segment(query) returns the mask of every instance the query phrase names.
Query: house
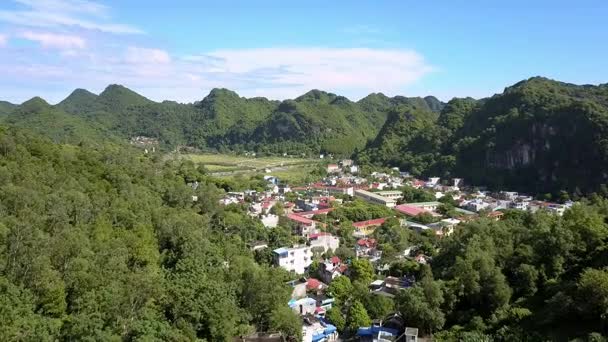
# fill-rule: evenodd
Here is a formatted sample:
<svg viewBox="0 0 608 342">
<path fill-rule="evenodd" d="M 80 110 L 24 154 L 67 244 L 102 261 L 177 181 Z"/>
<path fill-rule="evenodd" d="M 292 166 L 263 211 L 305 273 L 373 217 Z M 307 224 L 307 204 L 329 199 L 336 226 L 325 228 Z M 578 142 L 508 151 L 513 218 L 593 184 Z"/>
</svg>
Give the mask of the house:
<svg viewBox="0 0 608 342">
<path fill-rule="evenodd" d="M 341 165 L 344 167 L 348 167 L 353 165 L 353 160 L 349 159 L 344 159 L 341 161 Z"/>
<path fill-rule="evenodd" d="M 434 187 L 439 184 L 440 177 L 430 177 L 426 183 L 425 186 L 430 188 Z"/>
<path fill-rule="evenodd" d="M 307 287 L 308 283 L 306 279 L 302 278 L 301 278 L 299 279 L 298 279 L 287 282 L 288 285 L 292 288 L 291 299 L 298 299 L 306 297 L 307 293 Z"/>
<path fill-rule="evenodd" d="M 405 335 L 405 342 L 417 342 L 418 340 L 418 328 L 406 327 L 404 337 Z"/>
<path fill-rule="evenodd" d="M 292 271 L 298 274 L 304 274 L 306 269 L 312 262 L 312 252 L 310 246 L 295 246 L 291 248 L 284 247 L 273 250 L 273 261 L 275 266 L 282 267 L 288 271 Z"/>
<path fill-rule="evenodd" d="M 307 278 L 306 289 L 307 291 L 316 293 L 320 291 L 324 291 L 327 287 L 327 285 L 319 280 L 315 278 L 309 278 L 308 280 Z"/>
<path fill-rule="evenodd" d="M 369 286 L 370 289 L 373 294 L 384 295 L 384 296 L 393 297 L 397 295 L 400 291 L 410 287 L 415 284 L 415 277 L 411 276 L 397 277 L 389 276 L 382 280 L 377 280 L 372 282 Z"/>
<path fill-rule="evenodd" d="M 303 316 L 304 315 L 314 314 L 316 310 L 316 300 L 308 297 L 303 298 L 290 300 L 288 304 L 291 309 L 296 313 Z"/>
<path fill-rule="evenodd" d="M 430 215 L 430 212 L 426 209 L 408 204 L 402 204 L 401 205 L 397 205 L 394 209 L 398 212 L 407 216 L 414 217 L 415 217 L 422 214 L 429 213 Z"/>
<path fill-rule="evenodd" d="M 466 209 L 474 212 L 478 212 L 485 209 L 489 207 L 489 204 L 482 199 L 481 198 L 477 198 L 473 200 L 472 200 L 465 204 Z"/>
<path fill-rule="evenodd" d="M 452 234 L 456 225 L 458 225 L 461 221 L 457 219 L 447 218 L 449 219 L 442 219 L 441 221 L 429 224 L 428 227 L 434 230 L 436 235 L 441 236 L 448 236 Z"/>
<path fill-rule="evenodd" d="M 370 238 L 362 238 L 357 241 L 355 248 L 355 252 L 357 257 L 366 256 L 376 256 L 377 252 L 377 243 L 376 239 Z"/>
<path fill-rule="evenodd" d="M 363 221 L 355 222 L 353 224 L 355 231 L 353 235 L 358 236 L 367 236 L 372 234 L 375 229 L 383 224 L 386 220 L 386 218 L 378 218 L 380 219 L 375 219 Z"/>
<path fill-rule="evenodd" d="M 339 238 L 336 237 L 329 233 L 323 232 L 318 233 L 314 233 L 309 235 L 309 242 L 311 248 L 323 248 L 323 253 L 330 251 L 335 251 L 339 246 Z"/>
<path fill-rule="evenodd" d="M 421 208 L 428 211 L 433 212 L 437 210 L 437 208 L 443 203 L 436 201 L 433 201 L 429 202 L 423 202 L 407 203 L 407 205 L 408 205 Z"/>
<path fill-rule="evenodd" d="M 336 173 L 340 171 L 340 167 L 336 164 L 328 164 L 327 167 L 327 173 Z"/>
<path fill-rule="evenodd" d="M 353 165 L 349 167 L 349 171 L 351 174 L 355 174 L 359 172 L 359 167 L 355 165 Z"/>
<path fill-rule="evenodd" d="M 383 191 L 379 191 L 374 193 L 377 194 L 387 198 L 389 198 L 397 200 L 401 199 L 403 197 L 403 193 L 402 191 L 394 190 L 387 190 Z"/>
<path fill-rule="evenodd" d="M 338 340 L 338 335 L 337 328 L 321 317 L 317 316 L 310 315 L 306 315 L 303 319 L 302 334 L 302 342 L 333 342 Z"/>
<path fill-rule="evenodd" d="M 322 281 L 328 284 L 334 279 L 344 274 L 347 269 L 347 265 L 342 263 L 339 257 L 335 256 L 326 261 L 321 263 L 319 273 L 320 273 L 320 277 Z"/>
<path fill-rule="evenodd" d="M 295 223 L 295 229 L 294 234 L 301 236 L 306 237 L 311 234 L 316 233 L 316 221 L 298 215 L 293 213 L 286 216 L 289 220 Z"/>
<path fill-rule="evenodd" d="M 295 213 L 299 216 L 311 219 L 316 215 L 326 215 L 330 212 L 334 210 L 334 208 L 327 208 L 323 209 L 319 209 L 310 211 Z"/>
<path fill-rule="evenodd" d="M 504 215 L 504 213 L 500 211 L 494 211 L 489 213 L 488 213 L 487 217 L 496 221 L 497 221 L 501 220 Z"/>
<path fill-rule="evenodd" d="M 360 189 L 354 191 L 354 195 L 368 202 L 372 203 L 386 206 L 390 208 L 395 207 L 397 201 L 393 198 L 388 198 L 378 194 L 364 190 Z"/>
<path fill-rule="evenodd" d="M 401 337 L 405 335 L 404 332 L 406 330 L 405 325 L 405 320 L 397 313 L 393 313 L 381 320 L 373 320 L 371 327 L 360 327 L 357 332 L 357 335 L 360 341 L 387 342 L 402 341 Z"/>
<path fill-rule="evenodd" d="M 250 249 L 253 251 L 259 250 L 263 249 L 268 248 L 268 244 L 266 242 L 262 241 L 255 241 L 250 244 Z"/>
<path fill-rule="evenodd" d="M 277 226 L 279 221 L 279 216 L 271 214 L 267 214 L 269 215 L 264 215 L 261 217 L 261 221 L 264 226 L 268 228 L 273 228 Z"/>
</svg>

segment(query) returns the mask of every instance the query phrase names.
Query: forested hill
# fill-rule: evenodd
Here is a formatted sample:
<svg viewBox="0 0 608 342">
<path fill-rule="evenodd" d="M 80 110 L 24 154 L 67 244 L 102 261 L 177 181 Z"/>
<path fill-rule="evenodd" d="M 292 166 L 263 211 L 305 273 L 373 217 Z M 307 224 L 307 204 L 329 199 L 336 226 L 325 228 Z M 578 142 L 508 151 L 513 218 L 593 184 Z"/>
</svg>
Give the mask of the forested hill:
<svg viewBox="0 0 608 342">
<path fill-rule="evenodd" d="M 388 113 L 410 105 L 421 106 L 430 111 L 438 112 L 445 104 L 431 96 L 424 98 L 388 97 L 382 94 L 373 94 L 355 103 L 344 97 L 317 90 L 313 90 L 293 100 L 274 101 L 263 98 L 245 98 L 228 89 L 214 89 L 200 101 L 190 104 L 180 104 L 172 101 L 154 102 L 120 85 L 110 85 L 101 94 L 97 95 L 83 89 L 76 90 L 56 106 L 42 105 L 33 108 L 29 102 L 43 100 L 36 98 L 19 106 L 4 103 L 0 103 L 0 118 L 13 113 L 7 123 L 23 127 L 29 127 L 43 133 L 48 125 L 55 128 L 47 135 L 56 141 L 104 137 L 126 140 L 134 136 L 156 137 L 167 150 L 179 146 L 186 146 L 202 149 L 243 151 L 248 150 L 271 153 L 311 154 L 325 152 L 343 155 L 349 155 L 365 146 L 368 141 L 374 139 L 387 118 Z M 65 123 L 66 134 L 62 136 L 60 126 Z"/>
<path fill-rule="evenodd" d="M 108 144 L 92 147 L 57 144 L 23 130 L 0 128 L 0 341 L 232 341 L 234 336 L 258 331 L 281 331 L 290 336 L 299 336 L 302 323 L 286 304 L 290 298 L 291 289 L 285 282 L 290 276 L 280 268 L 270 268 L 267 263 L 256 263 L 246 243 L 257 240 L 269 241 L 273 249 L 290 243 L 290 232 L 281 228 L 267 229 L 257 220 L 250 218 L 242 208 L 225 209 L 219 206 L 220 190 L 214 185 L 214 181 L 191 163 L 156 162 L 133 148 Z M 196 190 L 186 184 L 194 181 L 200 184 Z M 198 201 L 192 202 L 192 195 L 198 196 Z"/>
<path fill-rule="evenodd" d="M 453 99 L 443 108 L 436 121 L 431 113 L 415 108 L 393 113 L 378 136 L 359 157 L 360 161 L 383 165 L 398 166 L 417 175 L 462 176 L 470 183 L 501 187 L 536 193 L 556 193 L 561 190 L 586 193 L 597 191 L 601 184 L 608 184 L 608 117 L 608 85 L 593 86 L 568 84 L 537 77 L 518 83 L 493 97 L 477 101 L 473 99 Z"/>
<path fill-rule="evenodd" d="M 356 102 L 335 94 L 314 90 L 292 100 L 274 101 L 263 98 L 245 98 L 228 89 L 214 89 L 200 101 L 190 104 L 181 104 L 169 101 L 154 102 L 120 85 L 109 85 L 99 96 L 79 88 L 55 107 L 37 97 L 18 106 L 0 102 L 0 121 L 15 126 L 30 129 L 60 142 L 98 141 L 105 139 L 125 141 L 134 136 L 156 137 L 165 149 L 187 146 L 205 150 L 255 151 L 268 154 L 301 154 L 332 153 L 338 156 L 355 155 L 359 162 L 387 166 L 397 166 L 418 176 L 457 176 L 466 178 L 469 183 L 508 188 L 536 193 L 567 191 L 585 193 L 597 191 L 601 184 L 608 183 L 608 121 L 608 86 L 573 85 L 536 77 L 506 88 L 503 93 L 481 100 L 469 98 L 453 99 L 446 104 L 431 96 L 423 98 L 389 97 L 379 93 L 371 94 Z"/>
</svg>

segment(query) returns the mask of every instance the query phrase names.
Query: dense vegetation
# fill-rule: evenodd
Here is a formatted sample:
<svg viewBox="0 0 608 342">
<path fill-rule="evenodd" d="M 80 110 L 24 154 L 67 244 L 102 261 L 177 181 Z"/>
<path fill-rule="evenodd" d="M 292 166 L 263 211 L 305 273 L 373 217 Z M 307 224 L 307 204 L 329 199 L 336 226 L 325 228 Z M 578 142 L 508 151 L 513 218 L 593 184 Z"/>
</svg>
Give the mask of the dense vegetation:
<svg viewBox="0 0 608 342">
<path fill-rule="evenodd" d="M 181 104 L 169 101 L 160 103 L 154 102 L 120 85 L 110 85 L 101 94 L 96 95 L 83 89 L 76 90 L 56 106 L 42 105 L 33 106 L 31 102 L 45 102 L 37 97 L 19 106 L 4 102 L 0 103 L 0 118 L 7 115 L 12 117 L 8 123 L 23 127 L 31 127 L 43 133 L 47 126 L 57 126 L 56 131 L 47 135 L 56 141 L 71 141 L 98 137 L 126 139 L 136 136 L 144 136 L 158 139 L 162 148 L 169 149 L 184 146 L 205 150 L 255 151 L 259 153 L 278 154 L 288 153 L 293 155 L 327 153 L 348 156 L 364 147 L 368 141 L 374 139 L 385 121 L 389 112 L 413 103 L 430 111 L 438 111 L 445 105 L 433 97 L 421 98 L 387 97 L 382 94 L 373 94 L 356 103 L 343 97 L 317 90 L 313 90 L 293 100 L 273 101 L 262 98 L 246 99 L 227 89 L 213 89 L 203 100 L 190 104 Z M 64 122 L 66 133 L 61 135 Z M 23 116 L 23 110 L 30 114 Z"/>
<path fill-rule="evenodd" d="M 606 270 L 605 250 L 608 245 L 608 228 L 607 223 L 608 201 L 597 197 L 590 203 L 576 206 L 561 217 L 542 212 L 534 214 L 510 211 L 504 221 L 480 221 L 464 225 L 452 236 L 439 242 L 439 254 L 433 259 L 432 268 L 438 290 L 433 303 L 427 298 L 426 310 L 438 309 L 421 323 L 428 329 L 451 328 L 438 335 L 448 340 L 462 338 L 468 332 L 487 334 L 497 340 L 507 341 L 526 340 L 530 341 L 555 340 L 569 340 L 575 337 L 586 337 L 593 332 L 607 335 L 605 313 L 607 309 L 608 274 Z"/>
<path fill-rule="evenodd" d="M 212 180 L 191 163 L 160 163 L 124 146 L 101 144 L 94 146 L 59 145 L 13 128 L 0 131 L 0 323 L 0 341 L 104 340 L 179 341 L 203 340 L 212 341 L 229 341 L 234 336 L 258 330 L 282 331 L 292 336 L 299 336 L 300 322 L 286 305 L 290 297 L 290 288 L 284 282 L 289 278 L 284 272 L 255 262 L 245 242 L 261 239 L 269 240 L 273 246 L 289 243 L 289 232 L 264 229 L 260 222 L 252 220 L 238 207 L 218 208 L 218 189 Z M 195 190 L 187 184 L 199 180 L 200 186 Z M 200 199 L 194 203 L 193 194 Z"/>
<path fill-rule="evenodd" d="M 360 163 L 381 166 L 397 166 L 417 176 L 462 176 L 470 183 L 537 193 L 558 193 L 563 190 L 573 194 L 589 194 L 608 182 L 608 175 L 604 170 L 608 165 L 608 85 L 592 86 L 578 86 L 536 77 L 519 83 L 490 98 L 479 100 L 469 98 L 455 99 L 445 104 L 432 97 L 421 98 L 389 97 L 379 94 L 372 94 L 356 102 L 334 94 L 313 90 L 293 100 L 271 101 L 264 98 L 245 99 L 226 89 L 214 89 L 201 101 L 191 104 L 180 104 L 168 101 L 160 103 L 151 101 L 122 86 L 110 85 L 98 96 L 82 89 L 76 90 L 57 106 L 50 106 L 41 99 L 35 98 L 19 106 L 0 102 L 0 119 L 9 124 L 34 130 L 60 142 L 98 141 L 102 138 L 123 140 L 136 136 L 156 138 L 164 149 L 187 146 L 204 150 L 235 151 L 254 151 L 264 154 L 302 154 L 331 153 L 337 156 L 355 155 Z"/>
<path fill-rule="evenodd" d="M 452 99 L 442 110 L 436 120 L 434 114 L 417 107 L 392 113 L 377 137 L 359 156 L 360 162 L 381 165 L 399 166 L 415 175 L 462 176 L 470 183 L 486 185 L 496 188 L 504 187 L 531 193 L 559 193 L 562 189 L 572 194 L 591 193 L 600 189 L 600 185 L 608 182 L 608 175 L 604 171 L 608 165 L 608 146 L 605 141 L 608 134 L 608 85 L 592 86 L 580 86 L 553 81 L 538 77 L 521 82 L 490 98 L 477 101 L 472 99 Z"/>
</svg>

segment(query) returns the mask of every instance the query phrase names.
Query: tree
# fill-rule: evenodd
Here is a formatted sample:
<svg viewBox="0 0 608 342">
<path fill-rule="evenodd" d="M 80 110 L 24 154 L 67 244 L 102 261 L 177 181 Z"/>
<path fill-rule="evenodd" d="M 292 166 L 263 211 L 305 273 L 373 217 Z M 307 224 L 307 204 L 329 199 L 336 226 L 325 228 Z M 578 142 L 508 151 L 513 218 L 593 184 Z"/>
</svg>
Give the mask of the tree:
<svg viewBox="0 0 608 342">
<path fill-rule="evenodd" d="M 365 284 L 369 284 L 374 278 L 375 273 L 372 265 L 369 260 L 365 259 L 356 259 L 351 262 L 349 267 L 350 271 L 350 277 L 353 282 L 357 281 L 361 282 Z"/>
<path fill-rule="evenodd" d="M 339 307 L 334 305 L 333 307 L 326 312 L 326 317 L 329 321 L 331 323 L 335 326 L 336 326 L 337 330 L 343 333 L 346 327 L 346 321 L 343 314 L 342 313 L 339 308 Z"/>
<path fill-rule="evenodd" d="M 269 326 L 271 331 L 278 331 L 283 333 L 287 336 L 291 338 L 295 338 L 297 341 L 301 341 L 302 337 L 302 324 L 300 319 L 289 307 L 285 306 L 279 306 L 273 310 L 270 316 L 270 322 Z"/>
<path fill-rule="evenodd" d="M 437 304 L 442 302 L 441 292 L 436 284 L 432 284 L 425 289 L 423 286 L 414 286 L 403 291 L 398 295 L 396 300 L 398 309 L 409 324 L 418 327 L 425 332 L 431 333 L 442 328 L 445 322 L 445 318 L 443 313 Z M 439 298 L 431 298 L 427 296 L 433 294 L 439 294 Z"/>
<path fill-rule="evenodd" d="M 345 276 L 340 276 L 332 280 L 328 287 L 327 291 L 331 296 L 335 298 L 338 303 L 345 303 L 348 298 L 353 290 L 353 286 L 349 278 Z"/>
<path fill-rule="evenodd" d="M 349 308 L 347 318 L 347 328 L 352 331 L 356 331 L 360 327 L 366 327 L 371 325 L 371 320 L 365 308 L 362 303 L 358 301 L 354 301 Z"/>
<path fill-rule="evenodd" d="M 373 319 L 382 319 L 391 313 L 395 312 L 395 304 L 392 298 L 374 294 L 369 294 L 363 298 L 363 303 L 369 315 Z"/>
<path fill-rule="evenodd" d="M 582 314 L 598 317 L 604 322 L 608 322 L 608 271 L 604 270 L 590 269 L 586 269 L 581 275 L 577 285 L 577 290 L 580 303 L 579 304 Z"/>
</svg>

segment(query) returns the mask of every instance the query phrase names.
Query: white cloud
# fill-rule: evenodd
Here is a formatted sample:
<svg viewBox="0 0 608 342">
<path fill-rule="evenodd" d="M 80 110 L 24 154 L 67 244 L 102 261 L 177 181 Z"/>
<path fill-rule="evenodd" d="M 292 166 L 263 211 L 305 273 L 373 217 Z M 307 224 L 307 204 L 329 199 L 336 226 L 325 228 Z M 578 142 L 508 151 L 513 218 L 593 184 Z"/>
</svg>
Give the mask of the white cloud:
<svg viewBox="0 0 608 342">
<path fill-rule="evenodd" d="M 191 56 L 173 56 L 165 50 L 144 47 L 132 46 L 122 49 L 92 45 L 73 54 L 70 48 L 54 58 L 43 59 L 31 57 L 31 53 L 15 49 L 0 57 L 0 73 L 15 79 L 27 79 L 30 83 L 55 89 L 58 85 L 65 87 L 67 93 L 72 88 L 102 89 L 109 83 L 119 83 L 132 88 L 155 100 L 167 99 L 188 102 L 202 99 L 212 87 L 225 87 L 234 90 L 244 96 L 262 96 L 274 99 L 294 98 L 311 89 L 320 89 L 357 99 L 376 91 L 394 95 L 407 93 L 407 89 L 435 69 L 418 52 L 407 50 L 341 48 L 273 48 L 218 50 Z"/>
<path fill-rule="evenodd" d="M 49 48 L 56 48 L 69 50 L 72 49 L 81 49 L 85 47 L 86 43 L 84 39 L 80 37 L 72 35 L 57 34 L 45 32 L 38 32 L 26 31 L 19 34 L 19 37 L 40 43 L 42 47 Z"/>
<path fill-rule="evenodd" d="M 96 3 L 92 1 L 82 0 L 13 0 L 16 2 L 38 11 L 57 12 L 85 13 L 94 15 L 105 16 L 107 13 L 108 7 L 102 4 Z"/>
<path fill-rule="evenodd" d="M 254 87 L 249 87 L 257 94 L 263 93 L 266 88 L 267 96 L 274 97 L 273 93 L 291 96 L 296 96 L 309 89 L 316 88 L 345 93 L 355 97 L 361 97 L 372 91 L 396 92 L 417 81 L 425 75 L 433 71 L 433 67 L 429 65 L 419 53 L 409 50 L 369 49 L 361 48 L 267 48 L 263 49 L 223 50 L 212 52 L 207 54 L 223 61 L 221 65 L 224 73 L 254 81 Z"/>
<path fill-rule="evenodd" d="M 140 29 L 130 25 L 114 23 L 108 20 L 107 7 L 92 1 L 78 0 L 13 0 L 28 8 L 13 10 L 0 10 L 0 20 L 9 23 L 19 26 L 50 28 L 79 28 L 117 34 L 133 34 L 144 33 Z"/>
<path fill-rule="evenodd" d="M 4 34 L 0 34 L 0 47 L 6 45 L 8 40 L 8 36 Z"/>
<path fill-rule="evenodd" d="M 167 64 L 171 62 L 171 58 L 168 52 L 159 49 L 155 49 L 135 47 L 129 47 L 126 52 L 126 62 L 133 64 Z"/>
</svg>

